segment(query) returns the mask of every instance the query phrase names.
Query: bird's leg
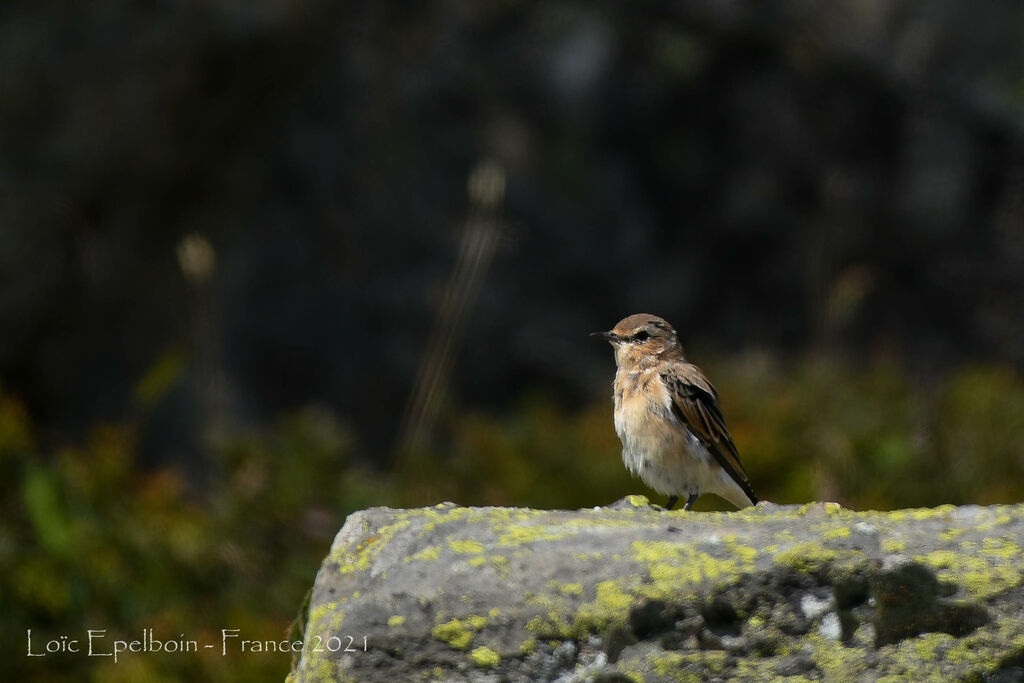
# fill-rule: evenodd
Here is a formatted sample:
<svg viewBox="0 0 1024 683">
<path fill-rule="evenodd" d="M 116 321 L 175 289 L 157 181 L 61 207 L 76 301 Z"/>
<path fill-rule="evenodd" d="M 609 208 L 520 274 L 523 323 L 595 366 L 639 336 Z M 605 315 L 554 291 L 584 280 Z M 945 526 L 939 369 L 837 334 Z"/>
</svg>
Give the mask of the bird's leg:
<svg viewBox="0 0 1024 683">
<path fill-rule="evenodd" d="M 684 510 L 689 511 L 692 507 L 696 501 L 699 495 L 698 493 L 691 493 L 688 499 L 684 506 Z"/>
<path fill-rule="evenodd" d="M 666 510 L 672 510 L 676 504 L 678 500 L 678 496 L 673 495 L 669 497 L 667 501 L 665 506 Z"/>
</svg>

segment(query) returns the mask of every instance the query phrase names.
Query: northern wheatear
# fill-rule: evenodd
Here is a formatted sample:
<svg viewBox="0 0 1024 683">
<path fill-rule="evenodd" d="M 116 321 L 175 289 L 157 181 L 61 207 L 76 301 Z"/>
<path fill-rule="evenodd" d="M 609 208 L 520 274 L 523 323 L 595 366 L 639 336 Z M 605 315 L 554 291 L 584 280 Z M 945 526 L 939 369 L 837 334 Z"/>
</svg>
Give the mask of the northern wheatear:
<svg viewBox="0 0 1024 683">
<path fill-rule="evenodd" d="M 667 508 L 672 509 L 680 496 L 688 496 L 684 509 L 689 510 L 700 494 L 713 493 L 742 508 L 757 503 L 757 498 L 748 480 L 718 404 L 718 394 L 699 368 L 686 360 L 676 332 L 668 322 L 654 315 L 636 314 L 623 319 L 611 331 L 591 333 L 609 341 L 614 349 L 617 370 L 613 384 L 615 429 L 623 445 L 622 457 L 627 468 L 653 489 L 668 496 Z"/>
</svg>

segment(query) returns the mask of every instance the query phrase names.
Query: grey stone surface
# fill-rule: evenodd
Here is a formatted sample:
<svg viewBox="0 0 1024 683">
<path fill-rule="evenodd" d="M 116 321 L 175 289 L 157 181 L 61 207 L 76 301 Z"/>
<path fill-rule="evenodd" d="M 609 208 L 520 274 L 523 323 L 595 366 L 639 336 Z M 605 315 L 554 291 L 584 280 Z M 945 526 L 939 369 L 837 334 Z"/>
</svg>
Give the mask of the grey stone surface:
<svg viewBox="0 0 1024 683">
<path fill-rule="evenodd" d="M 450 504 L 414 510 L 370 509 L 350 515 L 316 577 L 301 656 L 289 679 L 295 681 L 590 681 L 763 680 L 768 679 L 845 681 L 962 679 L 1000 681 L 1019 680 L 1024 660 L 1023 505 L 854 512 L 829 503 L 784 507 L 767 503 L 734 513 L 667 512 L 634 495 L 609 507 L 569 511 L 460 507 Z"/>
</svg>

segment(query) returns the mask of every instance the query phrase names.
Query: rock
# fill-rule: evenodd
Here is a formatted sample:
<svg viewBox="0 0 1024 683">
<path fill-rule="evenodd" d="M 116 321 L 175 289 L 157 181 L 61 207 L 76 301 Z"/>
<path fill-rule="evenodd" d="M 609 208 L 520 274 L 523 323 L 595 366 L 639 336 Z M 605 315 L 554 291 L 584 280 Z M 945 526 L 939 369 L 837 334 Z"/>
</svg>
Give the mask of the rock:
<svg viewBox="0 0 1024 683">
<path fill-rule="evenodd" d="M 877 605 L 873 621 L 876 632 L 876 643 L 880 645 L 896 642 L 926 632 L 946 633 L 959 636 L 972 632 L 989 621 L 988 612 L 982 604 L 953 602 L 940 597 L 940 585 L 933 571 L 918 563 L 903 558 L 897 565 L 879 572 L 873 579 L 873 592 Z"/>
<path fill-rule="evenodd" d="M 609 507 L 569 511 L 460 507 L 450 504 L 415 510 L 368 509 L 349 516 L 317 575 L 300 657 L 290 681 L 590 681 L 759 680 L 774 675 L 830 680 L 873 680 L 886 676 L 924 679 L 1016 680 L 1024 659 L 1024 550 L 1024 505 L 855 512 L 828 503 L 799 506 L 762 505 L 731 513 L 667 512 L 635 496 Z"/>
<path fill-rule="evenodd" d="M 832 640 L 839 640 L 842 635 L 842 624 L 838 615 L 834 612 L 830 612 L 822 616 L 818 631 L 821 635 Z"/>
</svg>

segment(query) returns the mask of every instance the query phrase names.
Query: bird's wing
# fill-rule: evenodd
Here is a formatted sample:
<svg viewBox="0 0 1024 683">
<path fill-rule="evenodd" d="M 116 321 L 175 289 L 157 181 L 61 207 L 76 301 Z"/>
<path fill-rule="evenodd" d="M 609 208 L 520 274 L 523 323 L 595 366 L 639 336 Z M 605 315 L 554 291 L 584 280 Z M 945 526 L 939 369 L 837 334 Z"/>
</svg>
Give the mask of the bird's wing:
<svg viewBox="0 0 1024 683">
<path fill-rule="evenodd" d="M 663 373 L 661 377 L 669 391 L 673 414 L 693 432 L 721 466 L 754 503 L 758 501 L 748 481 L 737 450 L 733 442 L 718 404 L 717 392 L 698 367 L 688 363 L 677 363 L 672 366 L 671 371 Z"/>
</svg>

